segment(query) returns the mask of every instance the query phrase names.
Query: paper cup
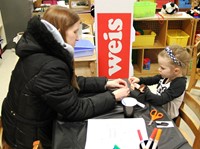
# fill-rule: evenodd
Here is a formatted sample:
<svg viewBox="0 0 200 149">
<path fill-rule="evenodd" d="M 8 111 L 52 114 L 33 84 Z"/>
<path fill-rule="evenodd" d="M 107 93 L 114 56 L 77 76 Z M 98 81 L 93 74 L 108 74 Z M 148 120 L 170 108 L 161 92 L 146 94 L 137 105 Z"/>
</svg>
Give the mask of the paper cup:
<svg viewBox="0 0 200 149">
<path fill-rule="evenodd" d="M 123 105 L 124 115 L 125 118 L 133 118 L 134 116 L 134 106 L 137 105 L 137 100 L 135 98 L 129 97 L 124 98 L 122 101 L 121 101 Z"/>
</svg>

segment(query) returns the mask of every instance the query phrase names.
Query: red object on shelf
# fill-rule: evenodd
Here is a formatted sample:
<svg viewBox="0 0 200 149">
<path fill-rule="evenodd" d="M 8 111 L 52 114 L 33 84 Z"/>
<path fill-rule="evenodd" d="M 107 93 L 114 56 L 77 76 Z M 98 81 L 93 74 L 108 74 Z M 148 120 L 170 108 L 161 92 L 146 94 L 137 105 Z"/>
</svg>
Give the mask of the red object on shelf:
<svg viewBox="0 0 200 149">
<path fill-rule="evenodd" d="M 161 9 L 163 7 L 161 6 L 169 2 L 174 2 L 174 0 L 156 0 L 157 6 L 156 7 L 157 9 Z"/>
<path fill-rule="evenodd" d="M 148 58 L 144 58 L 143 63 L 143 69 L 148 70 L 150 70 L 150 59 Z"/>
<path fill-rule="evenodd" d="M 47 4 L 56 5 L 57 4 L 57 0 L 43 0 L 43 4 Z"/>
</svg>

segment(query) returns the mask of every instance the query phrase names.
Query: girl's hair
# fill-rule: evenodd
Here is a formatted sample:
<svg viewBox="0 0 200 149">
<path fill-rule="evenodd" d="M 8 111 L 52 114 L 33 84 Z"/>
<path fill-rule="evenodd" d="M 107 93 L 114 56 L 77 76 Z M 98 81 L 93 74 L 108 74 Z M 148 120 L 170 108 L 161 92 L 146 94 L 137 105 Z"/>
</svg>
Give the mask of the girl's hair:
<svg viewBox="0 0 200 149">
<path fill-rule="evenodd" d="M 167 47 L 158 54 L 159 56 L 167 58 L 170 60 L 170 64 L 175 65 L 173 66 L 177 66 L 181 68 L 183 72 L 184 77 L 185 76 L 187 72 L 187 69 L 190 63 L 191 57 L 190 51 L 192 51 L 188 48 L 184 48 L 178 45 L 172 45 Z"/>
<path fill-rule="evenodd" d="M 52 5 L 51 7 L 50 5 L 50 8 L 46 10 L 42 18 L 50 23 L 59 30 L 64 40 L 65 40 L 66 33 L 66 29 L 67 30 L 76 23 L 80 20 L 80 18 L 77 13 L 65 7 L 60 6 L 56 5 Z"/>
<path fill-rule="evenodd" d="M 80 18 L 77 13 L 65 7 L 60 6 L 56 5 L 52 5 L 46 10 L 42 18 L 43 19 L 47 21 L 53 25 L 54 27 L 58 29 L 64 41 L 67 42 L 65 36 L 66 38 L 66 31 L 76 23 L 80 20 Z M 74 70 L 73 71 L 73 75 L 71 81 L 72 86 L 78 90 L 80 89 L 77 82 L 76 77 Z M 74 69 L 74 59 L 72 62 L 73 67 Z"/>
</svg>

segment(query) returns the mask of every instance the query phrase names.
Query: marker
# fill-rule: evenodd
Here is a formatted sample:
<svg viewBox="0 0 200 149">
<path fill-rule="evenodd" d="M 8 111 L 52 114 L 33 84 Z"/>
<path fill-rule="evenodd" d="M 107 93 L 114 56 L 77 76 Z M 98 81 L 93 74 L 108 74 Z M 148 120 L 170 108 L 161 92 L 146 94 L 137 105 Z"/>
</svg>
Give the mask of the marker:
<svg viewBox="0 0 200 149">
<path fill-rule="evenodd" d="M 156 135 L 158 129 L 156 128 L 155 127 L 146 145 L 146 149 L 150 149 L 149 148 L 152 142 Z"/>
<path fill-rule="evenodd" d="M 160 139 L 161 133 L 162 133 L 162 129 L 158 129 L 157 132 L 154 142 L 152 149 L 156 149 L 157 146 Z"/>
<path fill-rule="evenodd" d="M 113 149 L 121 149 L 116 145 L 115 144 Z"/>
<path fill-rule="evenodd" d="M 137 130 L 140 141 L 142 148 L 142 149 L 146 149 L 146 146 L 142 137 L 140 130 L 139 129 Z"/>
</svg>

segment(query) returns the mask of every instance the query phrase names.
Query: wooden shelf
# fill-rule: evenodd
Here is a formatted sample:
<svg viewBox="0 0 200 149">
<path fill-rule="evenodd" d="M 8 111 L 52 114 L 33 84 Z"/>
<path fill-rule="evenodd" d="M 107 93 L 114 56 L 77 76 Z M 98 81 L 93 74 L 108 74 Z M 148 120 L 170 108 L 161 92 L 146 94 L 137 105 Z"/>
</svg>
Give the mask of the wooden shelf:
<svg viewBox="0 0 200 149">
<path fill-rule="evenodd" d="M 97 58 L 96 54 L 96 50 L 95 49 L 93 55 L 89 56 L 87 56 L 75 58 L 75 67 L 76 67 L 75 71 L 76 75 L 81 76 L 85 76 L 89 77 L 93 76 L 97 76 L 97 64 L 96 62 Z M 90 34 L 86 34 L 85 36 L 82 36 L 82 38 L 88 40 L 92 43 L 94 43 L 93 32 L 92 26 L 93 22 L 92 16 L 88 13 L 83 13 L 85 14 L 79 14 L 80 17 L 82 22 L 88 25 L 89 25 Z"/>
<path fill-rule="evenodd" d="M 164 45 L 160 42 L 161 41 L 155 40 L 155 42 L 153 46 L 147 46 L 143 47 L 145 46 L 131 47 L 134 49 L 145 49 L 143 48 L 148 49 L 158 49 L 163 48 L 166 46 Z"/>
<path fill-rule="evenodd" d="M 174 17 L 172 15 L 170 16 L 166 16 L 161 20 L 156 14 L 153 18 L 148 18 L 134 19 L 134 27 L 139 29 L 146 30 L 151 30 L 155 32 L 156 34 L 155 40 L 153 46 L 142 46 L 143 42 L 145 42 L 145 38 L 144 41 L 141 41 L 141 46 L 133 47 L 133 51 L 132 59 L 134 66 L 134 75 L 139 77 L 142 76 L 150 76 L 158 74 L 158 70 L 157 57 L 158 53 L 162 50 L 167 46 L 167 33 L 169 29 L 178 29 L 182 30 L 188 34 L 190 36 L 187 43 L 187 46 L 190 46 L 194 44 L 194 27 L 199 24 L 195 22 L 195 19 L 188 15 L 184 13 L 180 13 L 184 15 L 182 15 Z M 151 63 L 150 66 L 150 70 L 144 70 L 143 67 L 143 62 L 144 58 L 150 58 Z M 196 22 L 199 22 L 198 19 Z M 200 26 L 200 22 L 199 25 Z M 199 28 L 200 31 L 200 27 Z"/>
<path fill-rule="evenodd" d="M 158 69 L 159 65 L 156 63 L 154 63 L 150 65 L 150 70 L 146 70 L 142 69 L 142 73 L 143 72 L 142 74 L 139 67 L 138 69 L 138 65 L 134 65 L 134 75 L 137 77 L 149 76 L 153 76 L 157 74 L 158 74 Z"/>
</svg>

